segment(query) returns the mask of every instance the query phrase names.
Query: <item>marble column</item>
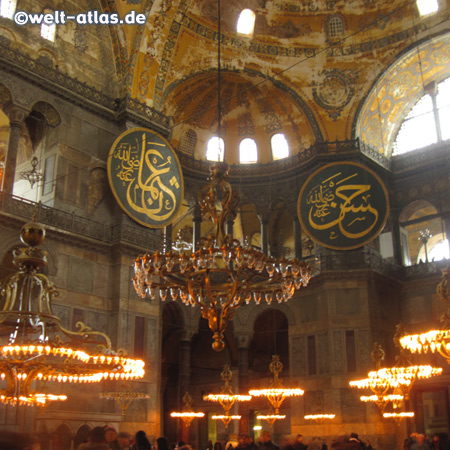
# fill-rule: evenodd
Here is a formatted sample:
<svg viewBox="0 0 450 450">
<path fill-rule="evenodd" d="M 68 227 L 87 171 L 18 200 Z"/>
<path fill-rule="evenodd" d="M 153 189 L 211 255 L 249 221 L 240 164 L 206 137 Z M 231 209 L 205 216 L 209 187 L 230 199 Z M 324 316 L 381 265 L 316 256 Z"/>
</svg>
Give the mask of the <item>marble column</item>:
<svg viewBox="0 0 450 450">
<path fill-rule="evenodd" d="M 17 158 L 21 131 L 24 120 L 29 112 L 23 108 L 13 105 L 7 112 L 10 123 L 10 129 L 6 159 L 2 190 L 9 194 L 13 194 L 15 174 L 16 170 Z"/>
<path fill-rule="evenodd" d="M 229 215 L 227 218 L 226 223 L 225 234 L 233 236 L 233 229 L 235 217 L 234 215 Z"/>
<path fill-rule="evenodd" d="M 301 226 L 298 217 L 295 217 L 293 221 L 294 242 L 295 252 L 295 258 L 300 259 L 302 258 L 302 239 Z"/>
<path fill-rule="evenodd" d="M 171 224 L 164 226 L 164 242 L 163 246 L 164 246 L 163 250 L 165 254 L 166 254 L 171 251 L 172 247 L 172 224 Z"/>
<path fill-rule="evenodd" d="M 449 248 L 449 255 L 450 253 L 450 216 L 445 216 L 444 219 L 445 232 L 445 236 L 447 240 Z"/>
<path fill-rule="evenodd" d="M 194 207 L 193 214 L 193 251 L 195 251 L 196 250 L 197 244 L 201 236 L 201 226 L 202 220 L 201 209 L 200 207 L 197 203 Z"/>
<path fill-rule="evenodd" d="M 191 340 L 184 337 L 180 340 L 179 347 L 179 391 L 178 395 L 180 403 L 180 411 L 183 407 L 182 399 L 186 392 L 189 392 L 190 387 L 191 357 Z M 190 442 L 190 427 L 186 427 L 183 421 L 179 420 L 179 441 Z"/>
<path fill-rule="evenodd" d="M 395 211 L 391 211 L 391 218 L 392 240 L 394 258 L 394 262 L 401 267 L 403 264 L 402 251 L 401 244 L 400 229 L 398 221 L 398 213 Z"/>
<path fill-rule="evenodd" d="M 268 255 L 269 251 L 268 232 L 269 218 L 264 215 L 263 214 L 260 218 L 261 224 L 261 251 L 266 255 Z"/>
<path fill-rule="evenodd" d="M 249 390 L 248 358 L 249 348 L 248 350 L 250 337 L 247 335 L 238 336 L 238 367 L 239 389 L 239 393 L 243 395 L 247 395 Z M 239 434 L 249 434 L 250 412 L 249 402 L 239 402 L 239 414 L 241 415 L 241 419 L 239 422 Z"/>
</svg>

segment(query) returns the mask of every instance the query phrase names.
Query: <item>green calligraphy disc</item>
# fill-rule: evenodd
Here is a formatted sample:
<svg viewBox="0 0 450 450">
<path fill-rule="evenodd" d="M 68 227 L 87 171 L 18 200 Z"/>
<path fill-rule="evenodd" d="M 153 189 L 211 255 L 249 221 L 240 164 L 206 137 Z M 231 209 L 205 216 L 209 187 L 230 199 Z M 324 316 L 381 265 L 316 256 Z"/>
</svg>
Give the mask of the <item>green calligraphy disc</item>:
<svg viewBox="0 0 450 450">
<path fill-rule="evenodd" d="M 303 185 L 298 198 L 298 215 L 302 228 L 308 236 L 316 242 L 325 247 L 338 250 L 349 250 L 363 246 L 375 238 L 382 230 L 386 222 L 389 212 L 389 199 L 385 185 L 376 173 L 361 164 L 350 162 L 335 162 L 324 166 L 314 172 Z"/>
<path fill-rule="evenodd" d="M 177 214 L 182 202 L 184 189 L 182 171 L 178 158 L 168 142 L 161 136 L 150 129 L 140 128 L 135 128 L 122 133 L 115 141 L 110 150 L 107 163 L 108 177 L 110 186 L 117 201 L 123 210 L 135 221 L 145 226 L 153 228 L 159 228 L 171 223 Z"/>
</svg>

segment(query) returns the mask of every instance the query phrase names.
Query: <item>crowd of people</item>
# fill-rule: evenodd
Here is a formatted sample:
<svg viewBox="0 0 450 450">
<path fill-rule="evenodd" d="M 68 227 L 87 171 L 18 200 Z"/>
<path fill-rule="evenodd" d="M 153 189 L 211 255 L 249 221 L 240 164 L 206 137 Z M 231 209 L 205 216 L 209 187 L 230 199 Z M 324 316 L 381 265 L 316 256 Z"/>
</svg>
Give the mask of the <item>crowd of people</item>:
<svg viewBox="0 0 450 450">
<path fill-rule="evenodd" d="M 242 434 L 237 438 L 226 441 L 213 443 L 209 440 L 206 450 L 329 450 L 375 450 L 367 440 L 361 440 L 356 432 L 348 435 L 333 439 L 328 445 L 322 437 L 313 437 L 307 442 L 301 434 L 296 436 L 284 435 L 279 446 L 272 442 L 270 431 L 263 431 L 257 443 L 247 434 Z M 178 442 L 174 447 L 169 445 L 168 440 L 164 437 L 157 438 L 155 442 L 151 442 L 144 431 L 140 430 L 133 436 L 124 431 L 118 432 L 110 426 L 95 427 L 89 431 L 86 442 L 81 443 L 75 450 L 193 450 L 191 446 L 183 442 Z M 430 439 L 425 435 L 418 433 L 413 433 L 404 441 L 403 450 L 450 450 L 447 441 L 442 441 L 437 433 Z M 41 446 L 38 440 L 25 440 L 26 436 L 16 433 L 0 433 L 0 450 L 41 450 Z"/>
</svg>

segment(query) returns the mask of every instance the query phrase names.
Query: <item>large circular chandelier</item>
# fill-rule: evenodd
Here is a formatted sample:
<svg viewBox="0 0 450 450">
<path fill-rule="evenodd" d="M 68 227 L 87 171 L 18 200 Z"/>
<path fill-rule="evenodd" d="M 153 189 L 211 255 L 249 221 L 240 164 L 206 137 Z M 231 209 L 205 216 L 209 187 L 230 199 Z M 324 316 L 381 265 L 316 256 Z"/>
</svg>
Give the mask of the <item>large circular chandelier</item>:
<svg viewBox="0 0 450 450">
<path fill-rule="evenodd" d="M 200 190 L 199 201 L 203 216 L 212 220 L 215 225 L 215 235 L 201 238 L 193 252 L 176 251 L 149 253 L 138 257 L 135 262 L 135 271 L 134 286 L 139 296 L 144 297 L 148 294 L 153 300 L 158 295 L 163 302 L 166 298 L 179 299 L 186 305 L 199 306 L 203 318 L 207 319 L 213 334 L 213 347 L 217 352 L 224 349 L 224 333 L 236 310 L 244 303 L 249 304 L 252 300 L 259 305 L 263 300 L 269 304 L 273 301 L 280 303 L 288 301 L 297 289 L 308 284 L 311 276 L 311 266 L 298 260 L 278 259 L 270 257 L 248 245 L 244 246 L 230 235 L 225 235 L 225 223 L 228 218 L 236 215 L 239 197 L 227 180 L 228 172 L 228 165 L 220 161 L 212 166 L 209 183 Z"/>
<path fill-rule="evenodd" d="M 55 382 L 84 383 L 99 382 L 105 379 L 112 380 L 129 380 L 143 377 L 145 373 L 143 361 L 126 357 L 123 351 L 113 351 L 109 337 L 104 333 L 92 330 L 81 322 L 77 324 L 78 331 L 72 331 L 63 327 L 59 318 L 52 312 L 52 299 L 59 294 L 54 285 L 40 270 L 47 265 L 46 253 L 37 247 L 45 241 L 45 230 L 40 224 L 32 222 L 25 225 L 21 231 L 21 241 L 28 246 L 14 251 L 14 263 L 18 267 L 18 271 L 6 279 L 1 288 L 0 333 L 0 384 L 0 402 L 5 403 L 31 405 L 44 405 L 47 401 L 66 400 L 67 396 L 48 393 L 38 393 L 33 390 L 37 382 Z"/>
<path fill-rule="evenodd" d="M 445 358 L 450 365 L 450 293 L 449 289 L 450 279 L 450 267 L 442 269 L 441 279 L 437 286 L 436 291 L 440 299 L 447 304 L 447 311 L 441 317 L 441 325 L 440 329 L 431 330 L 425 333 L 408 335 L 404 334 L 400 339 L 400 343 L 403 348 L 407 349 L 413 353 L 438 353 Z"/>
</svg>

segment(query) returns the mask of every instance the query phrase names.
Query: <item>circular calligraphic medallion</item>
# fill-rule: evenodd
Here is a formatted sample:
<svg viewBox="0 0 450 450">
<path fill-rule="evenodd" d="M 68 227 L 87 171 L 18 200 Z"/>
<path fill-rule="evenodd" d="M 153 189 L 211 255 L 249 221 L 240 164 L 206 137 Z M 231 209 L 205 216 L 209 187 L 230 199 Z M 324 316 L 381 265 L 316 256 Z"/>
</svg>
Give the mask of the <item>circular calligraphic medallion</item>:
<svg viewBox="0 0 450 450">
<path fill-rule="evenodd" d="M 180 207 L 183 199 L 183 179 L 181 167 L 178 158 L 168 142 L 163 137 L 151 130 L 143 128 L 135 128 L 122 133 L 115 141 L 110 150 L 107 163 L 108 177 L 110 186 L 117 201 L 123 210 L 135 221 L 145 226 L 153 228 L 160 228 L 172 222 Z"/>
<path fill-rule="evenodd" d="M 298 216 L 303 230 L 316 242 L 328 248 L 339 250 L 349 250 L 363 246 L 375 238 L 382 230 L 386 222 L 389 212 L 389 199 L 385 185 L 376 173 L 361 164 L 350 162 L 335 162 L 324 166 L 314 172 L 303 185 L 298 198 Z"/>
</svg>

